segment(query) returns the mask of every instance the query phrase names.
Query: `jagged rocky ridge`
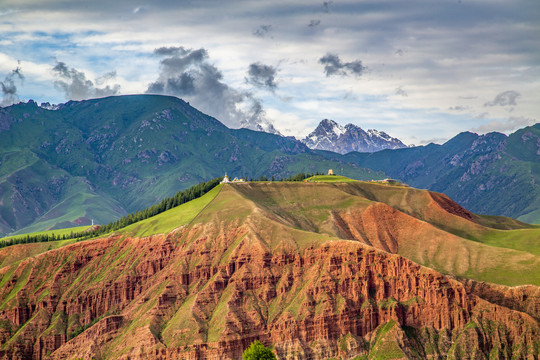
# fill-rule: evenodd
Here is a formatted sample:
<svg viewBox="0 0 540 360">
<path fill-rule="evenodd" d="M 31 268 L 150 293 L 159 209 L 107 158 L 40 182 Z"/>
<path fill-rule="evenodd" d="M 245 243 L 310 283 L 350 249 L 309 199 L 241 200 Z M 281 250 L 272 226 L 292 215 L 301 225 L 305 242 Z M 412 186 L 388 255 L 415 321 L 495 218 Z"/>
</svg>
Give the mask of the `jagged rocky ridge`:
<svg viewBox="0 0 540 360">
<path fill-rule="evenodd" d="M 310 148 L 317 150 L 325 150 L 345 154 L 353 151 L 362 152 L 375 152 L 386 149 L 397 149 L 407 147 L 398 139 L 390 136 L 384 132 L 373 129 L 364 130 L 356 125 L 348 124 L 343 127 L 332 120 L 324 119 L 319 124 L 315 130 L 301 141 Z"/>
<path fill-rule="evenodd" d="M 116 236 L 79 243 L 40 254 L 1 269 L 3 286 L 0 290 L 0 357 L 4 359 L 68 359 L 89 358 L 112 359 L 237 359 L 253 339 L 273 345 L 279 358 L 313 359 L 387 356 L 416 359 L 435 358 L 501 358 L 524 359 L 538 357 L 538 286 L 529 286 L 517 291 L 470 280 L 461 282 L 395 254 L 366 245 L 361 241 L 329 236 L 325 229 L 338 233 L 359 223 L 364 224 L 363 235 L 368 242 L 382 235 L 366 219 L 353 214 L 363 208 L 362 199 L 350 210 L 330 212 L 330 223 L 289 216 L 289 211 L 277 211 L 275 200 L 283 193 L 313 191 L 314 184 L 294 184 L 295 189 L 277 188 L 288 184 L 246 184 L 224 187 L 210 205 L 190 224 L 168 234 L 141 238 Z M 458 206 L 439 200 L 439 210 L 426 211 L 425 218 L 430 221 L 445 212 L 469 222 Z M 325 184 L 319 193 L 334 199 L 338 193 Z M 0 251 L 0 258 L 5 260 L 6 251 L 21 251 L 31 244 Z M 344 187 L 345 192 L 360 191 L 355 187 Z M 397 253 L 406 239 L 396 239 L 398 243 Z M 524 298 L 530 304 L 520 306 Z M 307 231 L 319 227 L 319 232 Z"/>
</svg>

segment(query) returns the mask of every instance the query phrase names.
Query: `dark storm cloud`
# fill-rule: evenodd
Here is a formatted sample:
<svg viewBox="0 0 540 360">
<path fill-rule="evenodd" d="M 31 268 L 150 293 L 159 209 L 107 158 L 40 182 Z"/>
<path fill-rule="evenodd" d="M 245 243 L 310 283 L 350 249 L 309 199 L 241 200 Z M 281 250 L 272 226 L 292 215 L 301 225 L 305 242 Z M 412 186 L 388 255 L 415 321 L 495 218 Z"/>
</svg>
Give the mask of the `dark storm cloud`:
<svg viewBox="0 0 540 360">
<path fill-rule="evenodd" d="M 17 68 L 11 71 L 0 84 L 2 89 L 2 101 L 0 102 L 0 106 L 8 106 L 18 102 L 19 98 L 17 94 L 17 90 L 16 81 L 22 81 L 24 78 L 21 68 L 17 66 Z"/>
<path fill-rule="evenodd" d="M 267 36 L 271 31 L 272 29 L 272 25 L 260 25 L 254 32 L 253 30 L 253 35 L 263 38 Z"/>
<path fill-rule="evenodd" d="M 57 63 L 52 70 L 59 79 L 54 82 L 55 86 L 59 89 L 63 91 L 67 99 L 74 100 L 81 100 L 91 98 L 108 96 L 117 94 L 120 89 L 120 85 L 116 84 L 112 86 L 108 85 L 104 87 L 98 88 L 91 80 L 87 79 L 85 73 L 74 68 L 70 68 L 63 62 L 57 62 Z M 100 85 L 116 76 L 116 72 L 110 72 L 99 78 L 95 81 Z"/>
<path fill-rule="evenodd" d="M 308 25 L 308 27 L 314 28 L 320 25 L 321 24 L 321 20 L 317 19 L 312 19 Z"/>
<path fill-rule="evenodd" d="M 154 54 L 160 57 L 160 73 L 157 79 L 149 85 L 146 92 L 151 93 L 164 94 L 177 96 L 189 101 L 198 109 L 215 117 L 229 126 L 238 127 L 245 127 L 257 130 L 265 130 L 269 132 L 277 132 L 266 118 L 261 103 L 248 92 L 236 90 L 223 82 L 223 75 L 219 69 L 209 62 L 208 52 L 204 49 L 187 49 L 183 47 L 163 47 L 155 50 Z M 264 75 L 264 68 L 260 73 L 260 80 Z M 276 85 L 271 78 L 270 84 Z"/>
<path fill-rule="evenodd" d="M 257 62 L 249 65 L 248 73 L 248 77 L 246 78 L 246 82 L 258 87 L 267 89 L 273 91 L 277 88 L 277 84 L 275 78 L 278 70 L 274 67 Z"/>
<path fill-rule="evenodd" d="M 329 13 L 331 10 L 332 6 L 334 2 L 335 1 L 330 0 L 328 1 L 324 1 L 322 7 L 322 11 L 326 13 Z"/>
<path fill-rule="evenodd" d="M 362 64 L 361 60 L 357 60 L 350 62 L 342 62 L 337 54 L 328 53 L 318 60 L 320 64 L 324 65 L 324 71 L 326 76 L 337 75 L 346 76 L 352 74 L 359 76 L 367 69 Z"/>
<path fill-rule="evenodd" d="M 97 85 L 101 85 L 110 80 L 111 80 L 115 79 L 117 75 L 116 71 L 112 71 L 107 73 L 106 73 L 96 79 L 96 83 Z"/>
<path fill-rule="evenodd" d="M 521 94 L 517 92 L 512 90 L 508 90 L 498 94 L 493 100 L 484 104 L 485 107 L 490 106 L 513 106 L 517 105 L 516 100 L 520 95 Z"/>
</svg>

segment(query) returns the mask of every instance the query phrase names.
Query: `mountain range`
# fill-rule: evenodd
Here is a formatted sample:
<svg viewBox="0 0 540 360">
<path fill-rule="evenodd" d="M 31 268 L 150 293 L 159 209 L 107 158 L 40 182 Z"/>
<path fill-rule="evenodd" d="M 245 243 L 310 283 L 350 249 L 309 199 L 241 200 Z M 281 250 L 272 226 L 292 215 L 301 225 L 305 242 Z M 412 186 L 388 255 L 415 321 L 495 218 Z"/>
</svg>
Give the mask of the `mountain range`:
<svg viewBox="0 0 540 360">
<path fill-rule="evenodd" d="M 260 340 L 282 359 L 538 359 L 540 259 L 538 244 L 540 228 L 511 219 L 472 214 L 443 194 L 414 188 L 398 183 L 356 181 L 338 176 L 317 176 L 301 182 L 250 182 L 217 185 L 203 196 L 99 238 L 83 241 L 67 240 L 9 246 L 0 250 L 0 359 L 73 359 L 238 359 L 253 340 Z"/>
<path fill-rule="evenodd" d="M 332 152 L 319 152 L 330 159 L 344 160 L 375 170 L 382 171 L 389 176 L 404 181 L 413 186 L 445 193 L 460 204 L 477 213 L 510 216 L 531 223 L 540 223 L 540 123 L 519 130 L 509 135 L 494 132 L 483 135 L 467 132 L 459 134 L 442 145 L 432 144 L 424 146 L 394 150 L 386 150 L 374 153 L 363 153 L 353 152 L 343 156 L 337 156 Z"/>
<path fill-rule="evenodd" d="M 362 179 L 383 178 L 384 174 L 326 158 L 314 152 L 295 139 L 244 129 L 229 129 L 217 120 L 202 113 L 178 98 L 154 95 L 132 95 L 71 102 L 52 107 L 48 103 L 41 106 L 32 101 L 0 109 L 0 235 L 17 231 L 26 232 L 88 224 L 94 219 L 95 223 L 106 223 L 127 213 L 141 209 L 177 192 L 207 179 L 225 175 L 252 178 L 263 176 L 281 178 L 301 172 L 327 172 L 329 168 L 343 168 L 349 176 Z"/>
<path fill-rule="evenodd" d="M 411 148 L 389 149 L 371 153 L 350 152 L 346 154 L 312 149 L 294 138 L 243 129 L 229 129 L 217 120 L 200 112 L 179 98 L 154 95 L 132 95 L 71 102 L 54 106 L 31 101 L 0 109 L 0 235 L 20 233 L 95 223 L 104 224 L 129 212 L 137 211 L 192 185 L 227 173 L 234 177 L 279 179 L 301 172 L 326 172 L 330 169 L 352 178 L 368 180 L 392 177 L 415 186 L 445 193 L 475 213 L 511 216 L 527 222 L 540 223 L 539 155 L 540 151 L 540 125 L 524 128 L 509 136 L 497 133 L 482 135 L 462 133 L 442 145 L 433 144 Z M 341 141 L 363 131 L 351 124 L 342 129 L 334 122 L 326 119 L 316 128 L 328 134 L 341 134 Z M 386 134 L 367 131 L 373 139 L 394 141 Z"/>
<path fill-rule="evenodd" d="M 361 152 L 375 152 L 386 149 L 396 149 L 408 147 L 398 139 L 390 136 L 384 132 L 373 129 L 369 129 L 365 131 L 360 127 L 353 124 L 348 124 L 343 127 L 334 121 L 327 119 L 323 119 L 319 124 L 316 129 L 301 141 L 311 149 L 320 150 L 326 150 L 344 154 L 354 151 Z"/>
</svg>

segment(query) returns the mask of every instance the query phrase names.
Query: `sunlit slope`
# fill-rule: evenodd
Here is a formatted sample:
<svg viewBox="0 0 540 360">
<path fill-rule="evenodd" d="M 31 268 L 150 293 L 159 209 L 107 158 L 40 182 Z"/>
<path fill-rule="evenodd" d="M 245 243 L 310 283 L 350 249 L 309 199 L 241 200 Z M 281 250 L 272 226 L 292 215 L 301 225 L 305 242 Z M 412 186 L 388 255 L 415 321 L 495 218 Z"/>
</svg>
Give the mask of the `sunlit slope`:
<svg viewBox="0 0 540 360">
<path fill-rule="evenodd" d="M 55 235 L 57 237 L 68 236 L 73 233 L 81 232 L 89 228 L 89 226 L 82 226 L 78 227 L 74 227 L 61 229 L 52 230 L 37 232 L 27 233 L 0 238 L 0 242 L 11 239 L 22 239 L 28 236 L 48 235 L 49 236 Z"/>
<path fill-rule="evenodd" d="M 130 225 L 117 231 L 101 235 L 103 237 L 120 234 L 127 236 L 142 237 L 159 234 L 168 234 L 176 229 L 186 225 L 208 205 L 220 191 L 222 185 L 219 185 L 204 195 L 200 197 L 171 209 L 152 217 Z M 78 239 L 66 239 L 68 240 L 56 241 L 40 242 L 10 246 L 0 250 L 0 269 L 3 267 L 24 259 L 28 257 L 37 255 L 56 248 L 74 243 Z M 10 239 L 23 239 L 27 236 L 34 237 L 38 235 L 44 235 L 60 237 L 64 236 L 68 237 L 73 233 L 82 232 L 88 228 L 88 226 L 54 230 L 17 235 L 0 239 L 1 242 Z"/>
<path fill-rule="evenodd" d="M 508 279 L 498 279 L 492 272 L 516 273 L 519 264 L 514 257 L 528 256 L 536 262 L 527 266 L 531 274 L 539 271 L 535 255 L 506 248 L 489 246 L 461 238 L 382 202 L 351 194 L 361 183 L 283 183 L 260 182 L 222 185 L 199 198 L 103 238 L 83 241 L 30 257 L 19 263 L 0 269 L 3 284 L 0 288 L 0 350 L 9 356 L 21 351 L 28 358 L 74 359 L 85 358 L 117 359 L 170 358 L 218 358 L 237 359 L 254 336 L 266 339 L 284 359 L 302 351 L 302 358 L 324 359 L 337 356 L 343 344 L 352 344 L 350 358 L 359 355 L 388 358 L 389 354 L 419 354 L 416 358 L 459 356 L 464 347 L 481 355 L 480 348 L 489 354 L 493 349 L 521 358 L 539 353 L 533 346 L 539 324 L 531 316 L 487 302 L 466 291 L 462 283 L 417 263 L 422 263 L 461 275 L 509 283 Z M 458 256 L 439 257 L 436 250 L 494 257 L 456 267 Z M 389 252 L 393 246 L 415 262 Z M 514 283 L 534 282 L 525 276 Z M 497 326 L 497 334 L 489 330 Z"/>
<path fill-rule="evenodd" d="M 507 221 L 505 225 L 519 227 L 512 230 L 499 230 L 484 225 L 485 221 L 470 213 L 443 195 L 407 187 L 363 182 L 335 183 L 252 183 L 234 186 L 235 190 L 255 203 L 272 218 L 294 228 L 320 233 L 344 239 L 353 239 L 389 252 L 400 254 L 414 261 L 445 273 L 508 285 L 531 284 L 540 284 L 540 257 L 538 253 L 538 240 L 540 236 L 540 229 L 518 222 Z"/>
<path fill-rule="evenodd" d="M 357 181 L 337 176 L 320 176 L 305 182 L 253 182 L 218 186 L 203 196 L 155 216 L 131 225 L 115 232 L 126 236 L 143 237 L 160 234 L 166 234 L 192 223 L 214 222 L 216 215 L 222 221 L 229 218 L 242 219 L 248 224 L 255 218 L 251 212 L 257 214 L 258 224 L 253 226 L 253 231 L 274 234 L 268 238 L 272 242 L 292 238 L 296 245 L 306 243 L 303 239 L 324 236 L 338 239 L 355 240 L 388 252 L 400 254 L 418 263 L 448 274 L 507 285 L 540 284 L 540 228 L 506 218 L 480 217 L 467 211 L 442 194 L 416 189 L 406 186 Z M 21 260 L 26 253 L 34 255 L 50 249 L 46 246 L 27 244 L 26 250 L 11 259 Z"/>
<path fill-rule="evenodd" d="M 158 234 L 167 234 L 179 227 L 187 224 L 205 208 L 216 196 L 220 191 L 223 185 L 218 185 L 207 193 L 202 196 L 157 215 L 130 225 L 116 232 L 118 233 L 132 236 L 143 237 Z"/>
</svg>

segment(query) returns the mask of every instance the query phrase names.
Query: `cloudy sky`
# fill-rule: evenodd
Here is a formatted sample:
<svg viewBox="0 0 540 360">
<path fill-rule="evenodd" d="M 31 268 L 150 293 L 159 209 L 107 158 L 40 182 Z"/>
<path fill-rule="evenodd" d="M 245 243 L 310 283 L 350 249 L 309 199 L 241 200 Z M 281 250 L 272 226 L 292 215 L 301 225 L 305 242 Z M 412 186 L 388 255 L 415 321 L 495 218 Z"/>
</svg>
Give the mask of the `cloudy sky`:
<svg viewBox="0 0 540 360">
<path fill-rule="evenodd" d="M 305 136 L 324 118 L 385 131 L 407 143 L 441 142 L 462 131 L 511 131 L 540 121 L 540 3 L 536 0 L 395 0 L 351 1 L 347 0 L 309 1 L 304 0 L 242 1 L 172 0 L 148 1 L 0 0 L 0 58 L 1 106 L 28 100 L 55 103 L 118 94 L 152 93 L 175 95 L 232 127 L 261 125 L 265 130 L 275 128 L 284 135 Z"/>
</svg>

